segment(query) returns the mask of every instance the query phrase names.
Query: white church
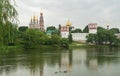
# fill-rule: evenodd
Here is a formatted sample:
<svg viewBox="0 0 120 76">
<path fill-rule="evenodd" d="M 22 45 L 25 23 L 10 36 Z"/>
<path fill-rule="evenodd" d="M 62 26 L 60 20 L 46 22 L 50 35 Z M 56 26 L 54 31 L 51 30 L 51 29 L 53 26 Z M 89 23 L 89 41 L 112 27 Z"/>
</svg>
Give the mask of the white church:
<svg viewBox="0 0 120 76">
<path fill-rule="evenodd" d="M 98 27 L 97 23 L 91 23 L 89 24 L 88 25 L 89 33 L 72 33 L 72 37 L 74 41 L 85 42 L 86 42 L 87 39 L 86 38 L 87 35 L 90 34 L 96 34 L 97 32 L 97 27 Z M 69 20 L 66 24 L 66 26 L 61 26 L 61 30 L 60 28 L 61 33 L 61 37 L 64 38 L 68 38 L 69 32 L 69 27 L 71 27 L 71 22 Z"/>
</svg>

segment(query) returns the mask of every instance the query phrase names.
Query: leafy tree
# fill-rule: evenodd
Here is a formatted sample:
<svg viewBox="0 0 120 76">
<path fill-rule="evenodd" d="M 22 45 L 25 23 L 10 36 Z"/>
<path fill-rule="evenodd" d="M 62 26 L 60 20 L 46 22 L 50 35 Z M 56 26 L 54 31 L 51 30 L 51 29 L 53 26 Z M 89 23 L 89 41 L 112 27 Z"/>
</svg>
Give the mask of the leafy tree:
<svg viewBox="0 0 120 76">
<path fill-rule="evenodd" d="M 60 31 L 58 30 L 53 26 L 49 26 L 48 28 L 47 26 L 47 32 L 48 30 L 52 31 L 52 35 L 56 34 L 54 35 L 60 35 Z"/>
<path fill-rule="evenodd" d="M 88 25 L 83 29 L 83 33 L 89 33 Z"/>
<path fill-rule="evenodd" d="M 115 41 L 117 40 L 117 38 L 114 33 L 113 31 L 104 29 L 103 28 L 99 28 L 97 34 L 89 34 L 87 37 L 87 42 L 99 44 L 105 44 L 114 45 L 112 44 L 116 42 Z"/>
<path fill-rule="evenodd" d="M 10 42 L 15 43 L 13 42 L 15 33 L 14 32 L 17 25 L 16 22 L 17 24 L 17 17 L 18 13 L 17 12 L 13 5 L 9 2 L 12 0 L 0 0 L 0 39 L 1 43 L 0 44 L 3 45 L 8 45 L 12 43 Z"/>
<path fill-rule="evenodd" d="M 116 28 L 109 29 L 115 33 L 120 33 L 119 29 L 117 28 Z"/>
<path fill-rule="evenodd" d="M 62 38 L 60 41 L 60 46 L 63 47 L 68 48 L 69 46 L 69 40 L 65 38 Z"/>
<path fill-rule="evenodd" d="M 24 47 L 25 48 L 33 48 L 37 45 L 39 45 L 44 44 L 46 36 L 43 32 L 37 29 L 27 29 L 24 34 L 22 38 L 22 44 Z"/>
<path fill-rule="evenodd" d="M 47 26 L 47 31 L 50 30 L 58 30 L 53 26 L 49 26 L 48 28 Z"/>
<path fill-rule="evenodd" d="M 51 37 L 52 41 L 52 44 L 60 44 L 60 36 L 56 35 L 52 35 Z"/>
<path fill-rule="evenodd" d="M 29 28 L 26 26 L 20 26 L 19 29 L 19 31 L 23 32 L 27 30 Z"/>
<path fill-rule="evenodd" d="M 68 37 L 69 43 L 72 43 L 73 41 L 71 32 Z"/>
<path fill-rule="evenodd" d="M 71 33 L 82 33 L 82 30 L 80 29 L 74 29 L 76 30 L 72 30 Z"/>
<path fill-rule="evenodd" d="M 96 42 L 96 34 L 88 34 L 90 35 L 86 36 L 87 40 L 87 42 L 94 43 Z"/>
</svg>

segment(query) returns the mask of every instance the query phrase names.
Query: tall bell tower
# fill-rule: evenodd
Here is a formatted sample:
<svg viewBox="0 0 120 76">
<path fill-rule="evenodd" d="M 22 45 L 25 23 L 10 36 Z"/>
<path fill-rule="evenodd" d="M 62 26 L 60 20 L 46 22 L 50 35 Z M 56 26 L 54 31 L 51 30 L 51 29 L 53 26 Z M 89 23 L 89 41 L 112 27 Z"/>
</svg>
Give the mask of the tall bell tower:
<svg viewBox="0 0 120 76">
<path fill-rule="evenodd" d="M 43 12 L 40 12 L 40 18 L 39 22 L 40 28 L 41 31 L 45 31 L 44 26 L 44 21 Z"/>
</svg>

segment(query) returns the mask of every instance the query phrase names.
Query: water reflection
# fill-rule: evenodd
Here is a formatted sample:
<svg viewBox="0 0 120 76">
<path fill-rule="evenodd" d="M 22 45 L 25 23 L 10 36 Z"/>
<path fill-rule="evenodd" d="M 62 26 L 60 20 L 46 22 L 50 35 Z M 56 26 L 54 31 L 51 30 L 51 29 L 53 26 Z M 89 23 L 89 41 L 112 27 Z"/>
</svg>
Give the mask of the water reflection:
<svg viewBox="0 0 120 76">
<path fill-rule="evenodd" d="M 45 49 L 39 50 L 29 50 L 13 52 L 3 53 L 0 54 L 0 76 L 119 76 L 120 64 L 120 53 L 119 48 L 88 48 L 90 49 L 83 48 L 79 48 L 75 49 L 75 48 L 71 50 L 63 50 L 53 49 L 43 50 Z"/>
</svg>

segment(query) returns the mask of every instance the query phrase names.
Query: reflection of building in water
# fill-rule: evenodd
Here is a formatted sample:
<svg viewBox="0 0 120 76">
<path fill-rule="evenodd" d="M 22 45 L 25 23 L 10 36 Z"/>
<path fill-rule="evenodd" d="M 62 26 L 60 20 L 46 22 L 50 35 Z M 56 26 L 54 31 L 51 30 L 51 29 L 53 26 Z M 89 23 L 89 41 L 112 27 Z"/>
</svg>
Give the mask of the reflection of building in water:
<svg viewBox="0 0 120 76">
<path fill-rule="evenodd" d="M 89 65 L 90 69 L 95 70 L 98 68 L 98 64 L 97 59 L 93 59 L 89 60 Z"/>
<path fill-rule="evenodd" d="M 86 60 L 86 51 L 83 49 L 79 50 L 81 49 L 76 49 L 75 51 L 74 49 L 73 56 L 73 60 L 74 64 L 79 64 L 77 65 L 81 64 L 85 64 L 84 63 Z"/>
<path fill-rule="evenodd" d="M 110 64 L 112 63 L 108 62 L 107 61 L 107 65 L 108 69 L 106 74 L 108 74 L 105 76 L 110 76 L 111 74 L 110 75 L 111 71 L 110 68 L 111 70 L 110 66 L 112 66 Z"/>
<path fill-rule="evenodd" d="M 70 72 L 71 71 L 72 63 L 72 54 L 70 53 L 62 53 L 62 54 L 61 58 L 62 56 L 60 64 L 60 70 L 63 71 Z"/>
<path fill-rule="evenodd" d="M 37 66 L 34 66 L 32 67 L 30 72 L 30 76 L 43 76 L 44 69 L 44 65 L 42 64 L 40 64 L 40 65 L 36 67 Z"/>
</svg>

